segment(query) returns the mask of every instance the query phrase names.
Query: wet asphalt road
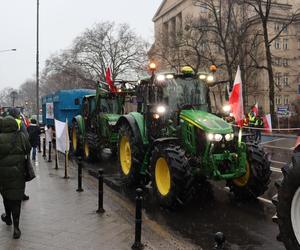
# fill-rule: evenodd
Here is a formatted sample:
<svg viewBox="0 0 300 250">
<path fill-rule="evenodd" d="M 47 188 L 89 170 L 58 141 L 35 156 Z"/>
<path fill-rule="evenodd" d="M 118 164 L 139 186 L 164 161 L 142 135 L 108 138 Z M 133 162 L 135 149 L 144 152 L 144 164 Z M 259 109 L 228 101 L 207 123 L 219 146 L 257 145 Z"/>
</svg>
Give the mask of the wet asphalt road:
<svg viewBox="0 0 300 250">
<path fill-rule="evenodd" d="M 191 240 L 200 246 L 204 249 L 212 249 L 214 242 L 214 234 L 221 230 L 226 236 L 228 249 L 239 249 L 243 250 L 262 249 L 278 250 L 284 249 L 283 244 L 276 240 L 276 236 L 278 232 L 277 226 L 272 222 L 271 217 L 275 214 L 275 209 L 270 200 L 276 192 L 273 182 L 281 178 L 280 168 L 290 159 L 292 149 L 295 143 L 295 138 L 264 137 L 261 145 L 269 153 L 272 163 L 272 169 L 271 182 L 267 191 L 260 200 L 245 203 L 237 202 L 232 195 L 224 188 L 225 184 L 220 182 L 217 183 L 211 182 L 211 190 L 184 209 L 175 212 L 167 210 L 161 208 L 154 199 L 150 189 L 146 189 L 144 203 L 145 212 L 149 218 L 154 220 L 160 224 L 165 225 L 168 230 L 174 231 Z M 133 187 L 131 188 L 124 185 L 118 176 L 118 162 L 110 157 L 104 152 L 104 159 L 100 162 L 92 164 L 85 164 L 85 166 L 93 172 L 98 168 L 104 168 L 107 184 L 121 193 L 125 197 L 129 198 L 130 202 L 134 202 L 135 191 Z"/>
</svg>

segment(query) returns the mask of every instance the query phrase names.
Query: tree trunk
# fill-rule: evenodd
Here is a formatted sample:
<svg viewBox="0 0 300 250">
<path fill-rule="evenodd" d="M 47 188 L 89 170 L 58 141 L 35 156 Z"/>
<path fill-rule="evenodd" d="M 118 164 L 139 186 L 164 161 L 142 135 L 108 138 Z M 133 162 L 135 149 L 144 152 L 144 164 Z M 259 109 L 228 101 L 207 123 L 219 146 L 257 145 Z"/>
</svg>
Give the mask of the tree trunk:
<svg viewBox="0 0 300 250">
<path fill-rule="evenodd" d="M 268 70 L 269 86 L 269 101 L 270 113 L 273 121 L 275 117 L 274 94 L 275 95 L 274 85 L 275 85 L 273 72 L 272 63 L 272 58 L 271 49 L 270 47 L 268 33 L 267 22 L 263 22 L 264 41 L 266 53 L 267 66 Z"/>
</svg>

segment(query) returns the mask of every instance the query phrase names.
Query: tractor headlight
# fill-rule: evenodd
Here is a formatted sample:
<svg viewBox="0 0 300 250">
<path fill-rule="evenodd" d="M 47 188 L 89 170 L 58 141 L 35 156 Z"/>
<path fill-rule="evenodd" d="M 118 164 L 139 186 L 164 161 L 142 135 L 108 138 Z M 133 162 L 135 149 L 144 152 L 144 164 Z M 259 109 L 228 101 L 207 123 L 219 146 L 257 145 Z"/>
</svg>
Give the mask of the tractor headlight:
<svg viewBox="0 0 300 250">
<path fill-rule="evenodd" d="M 159 75 L 155 78 L 157 78 L 157 81 L 164 81 L 166 77 L 164 76 L 166 75 Z"/>
<path fill-rule="evenodd" d="M 157 105 L 156 112 L 159 114 L 164 114 L 166 111 L 166 107 L 162 105 L 158 106 Z"/>
<path fill-rule="evenodd" d="M 228 141 L 232 141 L 234 138 L 234 134 L 232 133 L 228 134 L 225 135 L 225 140 Z"/>
<path fill-rule="evenodd" d="M 208 135 L 207 133 L 207 138 L 209 141 L 213 141 L 220 142 L 223 138 L 222 134 L 215 134 L 209 133 Z"/>
<path fill-rule="evenodd" d="M 208 75 L 206 79 L 208 83 L 214 83 L 215 79 L 213 75 Z"/>
</svg>

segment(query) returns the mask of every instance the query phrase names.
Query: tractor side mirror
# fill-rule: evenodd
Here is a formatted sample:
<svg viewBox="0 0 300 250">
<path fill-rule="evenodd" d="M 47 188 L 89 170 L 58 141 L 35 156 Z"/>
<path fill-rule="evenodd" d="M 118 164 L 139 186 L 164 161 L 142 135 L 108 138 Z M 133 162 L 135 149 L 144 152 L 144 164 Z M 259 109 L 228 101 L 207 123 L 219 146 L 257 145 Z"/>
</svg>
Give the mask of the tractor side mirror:
<svg viewBox="0 0 300 250">
<path fill-rule="evenodd" d="M 80 98 L 76 98 L 74 101 L 75 106 L 76 105 L 80 105 Z"/>
</svg>

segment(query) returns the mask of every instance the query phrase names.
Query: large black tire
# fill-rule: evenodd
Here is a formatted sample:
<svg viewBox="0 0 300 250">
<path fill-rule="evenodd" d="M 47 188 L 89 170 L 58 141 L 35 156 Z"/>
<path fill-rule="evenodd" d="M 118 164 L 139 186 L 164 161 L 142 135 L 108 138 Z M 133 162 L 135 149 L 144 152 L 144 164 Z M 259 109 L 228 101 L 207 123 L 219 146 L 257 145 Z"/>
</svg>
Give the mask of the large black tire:
<svg viewBox="0 0 300 250">
<path fill-rule="evenodd" d="M 72 123 L 71 134 L 71 147 L 72 151 L 76 156 L 80 156 L 81 154 L 82 147 L 80 139 L 80 132 L 79 127 L 77 121 L 73 121 Z"/>
<path fill-rule="evenodd" d="M 300 227 L 299 229 L 300 221 L 300 151 L 294 155 L 293 160 L 289 166 L 283 168 L 283 175 L 284 177 L 282 183 L 277 183 L 278 193 L 278 198 L 276 195 L 273 199 L 273 203 L 277 206 L 277 213 L 278 219 L 277 219 L 280 231 L 279 238 L 285 245 L 286 249 L 291 250 L 300 250 Z M 298 217 L 294 215 L 298 213 Z"/>
<path fill-rule="evenodd" d="M 187 159 L 185 155 L 185 151 L 179 146 L 167 145 L 159 145 L 154 147 L 150 161 L 151 172 L 152 186 L 154 193 L 158 200 L 161 205 L 173 209 L 187 204 L 193 197 L 195 193 L 195 189 L 194 188 L 195 184 L 195 180 L 191 173 L 189 164 Z"/>
<path fill-rule="evenodd" d="M 268 156 L 263 150 L 259 148 L 257 144 L 247 143 L 247 173 L 243 176 L 239 178 L 232 180 L 228 181 L 227 185 L 228 185 L 230 189 L 238 200 L 250 200 L 255 199 L 266 191 L 270 182 L 270 177 L 271 173 L 270 166 L 270 161 L 268 160 Z"/>
<path fill-rule="evenodd" d="M 119 128 L 118 153 L 118 157 L 120 165 L 120 173 L 122 178 L 132 184 L 138 184 L 140 180 L 139 172 L 142 165 L 143 157 L 144 155 L 142 150 L 143 146 L 141 142 L 139 141 L 137 136 L 132 131 L 130 127 L 127 123 L 123 123 Z"/>
</svg>

